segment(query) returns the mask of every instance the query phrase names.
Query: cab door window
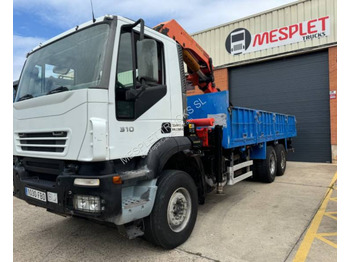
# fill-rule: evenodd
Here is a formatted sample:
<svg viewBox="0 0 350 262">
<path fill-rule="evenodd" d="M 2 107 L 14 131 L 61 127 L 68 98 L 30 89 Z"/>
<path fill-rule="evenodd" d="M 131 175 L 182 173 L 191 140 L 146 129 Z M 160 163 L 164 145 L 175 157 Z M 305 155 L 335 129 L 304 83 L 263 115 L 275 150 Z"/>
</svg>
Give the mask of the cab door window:
<svg viewBox="0 0 350 262">
<path fill-rule="evenodd" d="M 139 74 L 139 66 L 137 54 L 137 44 L 140 40 L 139 33 L 131 29 L 123 30 L 122 26 L 118 55 L 116 83 L 115 89 L 116 111 L 116 116 L 118 120 L 135 120 L 144 113 L 162 98 L 166 94 L 164 56 L 164 50 L 163 45 L 160 41 L 155 41 L 156 45 L 156 57 L 158 65 L 157 79 L 148 80 L 150 79 L 140 79 Z M 152 39 L 149 37 L 145 36 L 145 39 Z"/>
<path fill-rule="evenodd" d="M 133 87 L 134 83 L 133 78 L 133 66 L 131 38 L 131 33 L 126 32 L 121 34 L 120 41 L 120 46 L 118 56 L 117 80 L 117 87 L 126 87 L 128 88 Z"/>
</svg>

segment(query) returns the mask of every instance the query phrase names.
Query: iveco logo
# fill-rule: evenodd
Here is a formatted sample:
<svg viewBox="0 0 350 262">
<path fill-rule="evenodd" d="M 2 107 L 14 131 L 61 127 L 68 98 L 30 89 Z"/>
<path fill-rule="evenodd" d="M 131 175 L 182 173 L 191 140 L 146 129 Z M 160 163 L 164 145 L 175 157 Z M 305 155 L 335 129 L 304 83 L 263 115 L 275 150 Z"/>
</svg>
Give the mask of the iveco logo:
<svg viewBox="0 0 350 262">
<path fill-rule="evenodd" d="M 232 55 L 237 55 L 243 53 L 249 48 L 251 41 L 251 36 L 250 32 L 246 29 L 242 28 L 239 28 L 234 30 L 227 36 L 226 41 L 226 50 Z"/>
<path fill-rule="evenodd" d="M 55 137 L 60 137 L 64 135 L 64 132 L 60 131 L 56 131 L 52 132 L 52 135 Z"/>
</svg>

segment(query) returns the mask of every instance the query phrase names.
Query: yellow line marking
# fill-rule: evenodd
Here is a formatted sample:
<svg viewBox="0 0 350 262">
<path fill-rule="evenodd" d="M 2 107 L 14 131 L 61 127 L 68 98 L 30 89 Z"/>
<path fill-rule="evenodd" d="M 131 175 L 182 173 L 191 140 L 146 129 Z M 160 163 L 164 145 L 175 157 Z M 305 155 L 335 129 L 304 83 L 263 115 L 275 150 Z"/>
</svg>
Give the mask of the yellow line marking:
<svg viewBox="0 0 350 262">
<path fill-rule="evenodd" d="M 324 215 L 336 220 L 337 220 L 337 216 L 333 216 L 338 214 L 336 213 L 338 212 L 325 212 Z"/>
<path fill-rule="evenodd" d="M 337 236 L 337 235 L 336 231 L 335 233 L 322 233 L 316 234 L 316 236 L 315 237 L 329 245 L 335 248 L 337 248 L 337 244 L 325 238 L 325 236 Z"/>
<path fill-rule="evenodd" d="M 318 233 L 317 235 L 324 237 L 329 236 L 337 236 L 337 232 L 332 232 L 330 233 Z"/>
<path fill-rule="evenodd" d="M 337 197 L 334 197 L 329 199 L 332 201 L 338 202 L 337 201 Z"/>
<path fill-rule="evenodd" d="M 337 174 L 336 172 L 329 186 L 331 189 L 333 187 L 334 190 L 334 183 L 336 182 L 337 178 Z"/>
<path fill-rule="evenodd" d="M 294 258 L 293 262 L 302 262 L 306 260 L 308 254 L 311 247 L 313 241 L 317 234 L 317 231 L 321 223 L 322 219 L 323 216 L 326 211 L 326 208 L 330 198 L 334 189 L 332 187 L 335 182 L 337 179 L 337 174 L 336 172 L 331 182 L 328 190 L 327 190 L 325 198 L 316 214 L 311 223 L 309 228 L 306 233 L 302 242 L 300 245 L 295 257 Z M 334 243 L 328 240 L 325 240 L 330 242 L 334 244 Z"/>
</svg>

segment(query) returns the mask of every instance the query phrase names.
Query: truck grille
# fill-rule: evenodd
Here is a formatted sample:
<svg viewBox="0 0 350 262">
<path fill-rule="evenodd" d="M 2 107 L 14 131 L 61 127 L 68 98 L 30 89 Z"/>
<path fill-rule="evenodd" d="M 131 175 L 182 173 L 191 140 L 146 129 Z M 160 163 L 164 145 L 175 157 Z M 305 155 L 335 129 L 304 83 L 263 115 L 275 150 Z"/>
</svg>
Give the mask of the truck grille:
<svg viewBox="0 0 350 262">
<path fill-rule="evenodd" d="M 22 151 L 39 152 L 63 153 L 66 147 L 68 138 L 68 131 L 54 131 L 52 132 L 39 132 L 17 133 L 17 141 L 16 145 L 20 147 Z"/>
</svg>

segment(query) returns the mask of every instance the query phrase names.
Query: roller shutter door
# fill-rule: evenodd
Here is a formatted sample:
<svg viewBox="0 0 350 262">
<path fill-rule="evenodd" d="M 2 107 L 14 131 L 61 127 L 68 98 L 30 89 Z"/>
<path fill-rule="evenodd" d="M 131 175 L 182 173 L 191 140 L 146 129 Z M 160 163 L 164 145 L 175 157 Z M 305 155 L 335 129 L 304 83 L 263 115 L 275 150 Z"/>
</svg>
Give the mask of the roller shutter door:
<svg viewBox="0 0 350 262">
<path fill-rule="evenodd" d="M 327 51 L 317 52 L 258 63 L 229 69 L 230 100 L 233 105 L 289 114 L 296 116 L 298 136 L 293 139 L 293 145 L 295 149 L 295 153 L 289 153 L 288 160 L 294 161 L 317 162 L 331 162 L 330 121 L 329 94 L 329 82 L 328 49 Z"/>
</svg>

